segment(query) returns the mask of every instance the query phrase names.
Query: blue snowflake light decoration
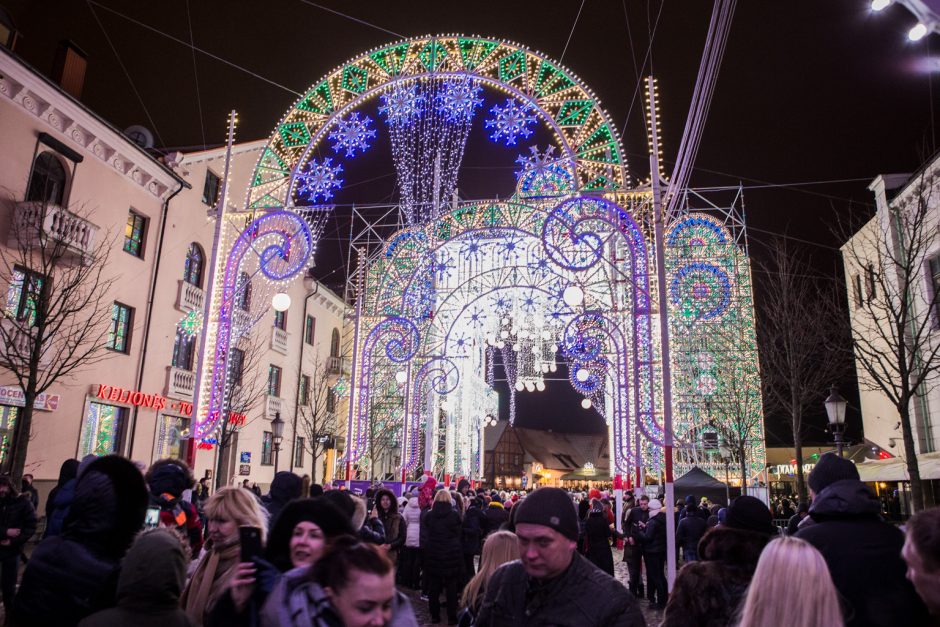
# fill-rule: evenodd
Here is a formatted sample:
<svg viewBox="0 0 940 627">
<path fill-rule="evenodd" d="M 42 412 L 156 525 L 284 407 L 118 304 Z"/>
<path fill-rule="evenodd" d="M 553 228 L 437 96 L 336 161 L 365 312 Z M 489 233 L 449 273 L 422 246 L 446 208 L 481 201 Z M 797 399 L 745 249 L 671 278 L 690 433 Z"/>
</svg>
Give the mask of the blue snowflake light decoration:
<svg viewBox="0 0 940 627">
<path fill-rule="evenodd" d="M 507 146 L 512 146 L 516 144 L 519 137 L 528 138 L 534 131 L 529 127 L 535 123 L 536 119 L 531 106 L 517 103 L 509 97 L 504 106 L 494 105 L 490 111 L 492 117 L 485 121 L 485 127 L 494 129 L 489 138 L 495 142 L 504 141 Z"/>
<path fill-rule="evenodd" d="M 333 190 L 340 188 L 344 181 L 339 177 L 343 169 L 341 164 L 332 167 L 332 158 L 325 158 L 321 161 L 314 159 L 309 162 L 302 172 L 298 173 L 297 177 L 300 184 L 299 191 L 308 197 L 310 201 L 315 203 L 319 200 L 327 201 L 333 197 Z"/>
<path fill-rule="evenodd" d="M 330 133 L 328 137 L 333 143 L 333 150 L 338 153 L 344 150 L 347 158 L 354 157 L 357 151 L 363 152 L 370 147 L 370 140 L 376 138 L 376 131 L 370 128 L 373 120 L 368 116 L 360 117 L 359 112 L 354 112 L 345 118 L 341 118 L 334 129 Z"/>
<path fill-rule="evenodd" d="M 541 153 L 537 146 L 531 146 L 529 155 L 520 155 L 515 162 L 522 167 L 515 173 L 521 192 L 526 195 L 543 194 L 559 194 L 571 191 L 575 188 L 573 174 L 562 159 L 557 158 L 554 154 L 556 148 L 549 146 Z"/>
<path fill-rule="evenodd" d="M 407 125 L 411 123 L 421 116 L 424 96 L 419 94 L 419 88 L 417 82 L 409 85 L 399 85 L 381 96 L 382 105 L 378 110 L 380 114 L 384 114 L 390 126 Z"/>
<path fill-rule="evenodd" d="M 437 96 L 437 108 L 447 118 L 451 120 L 458 120 L 472 117 L 476 108 L 482 104 L 483 100 L 479 96 L 482 88 L 474 81 L 469 78 L 455 78 L 445 82 L 441 91 Z"/>
</svg>

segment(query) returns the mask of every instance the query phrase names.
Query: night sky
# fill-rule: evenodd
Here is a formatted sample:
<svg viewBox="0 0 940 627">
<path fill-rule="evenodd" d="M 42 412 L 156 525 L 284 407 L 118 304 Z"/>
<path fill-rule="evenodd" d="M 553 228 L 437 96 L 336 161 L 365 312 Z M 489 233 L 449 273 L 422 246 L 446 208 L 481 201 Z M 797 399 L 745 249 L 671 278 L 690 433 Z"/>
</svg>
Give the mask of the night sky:
<svg viewBox="0 0 940 627">
<path fill-rule="evenodd" d="M 586 0 L 573 33 L 572 26 L 582 4 L 579 0 L 482 3 L 413 1 L 394 3 L 285 0 L 170 0 L 144 3 L 66 0 L 5 0 L 22 36 L 16 51 L 42 73 L 51 70 L 57 42 L 70 38 L 89 55 L 83 102 L 120 129 L 137 123 L 155 130 L 158 147 L 198 148 L 223 142 L 227 111 L 238 109 L 240 142 L 266 137 L 300 93 L 338 65 L 368 49 L 408 36 L 444 33 L 473 34 L 516 41 L 561 61 L 593 89 L 620 128 L 634 178 L 647 176 L 646 142 L 637 77 L 653 72 L 659 79 L 667 171 L 682 133 L 710 15 L 711 2 Z M 868 184 L 878 173 L 910 172 L 936 150 L 938 98 L 933 97 L 929 66 L 940 67 L 929 49 L 940 49 L 937 35 L 912 45 L 905 35 L 916 20 L 899 6 L 872 15 L 865 0 L 800 0 L 783 3 L 750 0 L 738 5 L 691 183 L 694 187 L 745 185 L 745 203 L 752 256 L 760 257 L 772 234 L 785 234 L 812 256 L 820 275 L 842 282 L 835 225 L 839 220 L 860 224 L 874 212 Z M 462 198 L 506 197 L 512 189 L 514 152 L 496 152 L 478 127 L 468 146 L 459 185 Z M 562 381 L 543 394 L 520 394 L 520 425 L 579 430 L 602 426 L 594 414 L 581 409 Z M 394 179 L 380 140 L 370 161 L 357 165 L 339 203 L 386 203 L 394 200 Z M 342 281 L 344 257 L 328 244 L 342 239 L 345 215 L 339 215 L 327 231 L 317 270 L 329 285 Z M 786 441 L 785 428 L 772 416 L 767 423 L 770 444 Z M 808 434 L 810 440 L 826 441 L 822 408 Z M 197 47 L 257 75 L 250 74 L 181 44 L 191 39 Z M 323 7 L 344 12 L 368 25 L 330 12 Z"/>
</svg>

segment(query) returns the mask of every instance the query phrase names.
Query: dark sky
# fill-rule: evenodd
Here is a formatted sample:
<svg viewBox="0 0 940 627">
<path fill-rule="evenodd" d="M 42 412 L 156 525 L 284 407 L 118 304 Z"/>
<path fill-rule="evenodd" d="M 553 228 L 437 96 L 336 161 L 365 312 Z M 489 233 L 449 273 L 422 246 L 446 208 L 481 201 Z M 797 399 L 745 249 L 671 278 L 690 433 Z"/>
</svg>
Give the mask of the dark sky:
<svg viewBox="0 0 940 627">
<path fill-rule="evenodd" d="M 653 71 L 659 79 L 666 159 L 670 163 L 682 133 L 707 28 L 711 3 L 650 0 L 587 0 L 566 49 L 580 0 L 483 3 L 427 2 L 342 2 L 323 0 L 320 4 L 377 26 L 362 24 L 300 0 L 167 0 L 159 2 L 5 0 L 22 34 L 17 52 L 42 72 L 51 69 L 57 41 L 70 38 L 89 54 L 89 66 L 83 101 L 119 128 L 138 123 L 156 130 L 158 146 L 202 146 L 222 143 L 228 109 L 240 111 L 239 141 L 267 137 L 297 95 L 197 51 L 171 39 L 192 40 L 198 48 L 299 93 L 337 66 L 365 50 L 399 38 L 380 29 L 407 36 L 441 33 L 467 33 L 513 40 L 559 59 L 594 90 L 619 127 L 626 123 L 624 142 L 632 173 L 645 177 L 646 149 L 637 81 L 655 25 L 651 54 L 640 76 Z M 940 43 L 934 34 L 913 45 L 905 37 L 915 19 L 898 5 L 871 15 L 867 0 L 794 0 L 789 2 L 739 1 L 691 184 L 698 186 L 743 184 L 752 254 L 757 255 L 774 232 L 802 240 L 820 272 L 842 281 L 834 249 L 840 243 L 831 230 L 838 217 L 859 223 L 873 211 L 867 184 L 877 173 L 911 171 L 936 147 L 934 124 L 940 104 L 931 94 L 930 76 L 923 68 Z M 459 183 L 464 197 L 490 197 L 507 191 L 491 188 L 492 172 L 469 170 Z M 386 202 L 393 192 L 393 178 L 389 176 L 358 188 L 352 202 Z M 466 166 L 491 162 L 486 149 L 468 146 Z M 324 259 L 320 268 L 336 266 L 338 259 Z M 826 437 L 817 428 L 810 439 Z"/>
</svg>

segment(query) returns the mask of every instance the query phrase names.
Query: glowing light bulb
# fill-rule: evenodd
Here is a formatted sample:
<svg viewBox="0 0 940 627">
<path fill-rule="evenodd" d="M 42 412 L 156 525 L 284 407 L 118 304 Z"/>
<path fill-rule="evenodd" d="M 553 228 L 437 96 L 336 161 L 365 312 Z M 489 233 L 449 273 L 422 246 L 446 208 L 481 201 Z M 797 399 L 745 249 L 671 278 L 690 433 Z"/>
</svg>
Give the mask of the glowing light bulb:
<svg viewBox="0 0 940 627">
<path fill-rule="evenodd" d="M 283 312 L 289 309 L 291 304 L 291 299 L 289 295 L 280 291 L 274 295 L 272 299 L 272 308 L 276 311 Z"/>
<path fill-rule="evenodd" d="M 559 349 L 558 345 L 556 344 L 552 344 L 550 348 L 550 349 L 553 353 L 557 353 Z"/>
<path fill-rule="evenodd" d="M 540 392 L 545 390 L 546 386 L 544 382 L 545 381 L 539 380 L 535 385 L 536 389 Z"/>
<path fill-rule="evenodd" d="M 512 350 L 515 352 L 519 352 L 520 348 L 521 348 L 519 343 L 514 343 L 512 346 Z"/>
<path fill-rule="evenodd" d="M 911 42 L 915 42 L 920 40 L 927 34 L 928 30 L 925 24 L 919 23 L 908 31 L 908 38 Z"/>
<path fill-rule="evenodd" d="M 557 364 L 555 363 L 551 363 L 549 366 L 549 370 L 552 372 L 556 372 L 557 370 Z"/>
<path fill-rule="evenodd" d="M 870 7 L 872 11 L 877 12 L 883 10 L 891 4 L 892 0 L 872 0 Z"/>
<path fill-rule="evenodd" d="M 524 389 L 524 385 L 521 381 L 517 381 L 515 385 L 515 389 L 520 392 Z"/>
<path fill-rule="evenodd" d="M 407 373 L 404 371 L 400 371 L 396 372 L 395 377 L 397 383 L 402 384 L 406 382 L 407 380 Z"/>
<path fill-rule="evenodd" d="M 504 339 L 508 338 L 509 336 L 509 331 L 508 331 L 504 329 L 500 333 L 500 337 Z"/>
<path fill-rule="evenodd" d="M 533 392 L 535 388 L 535 387 L 532 381 L 528 381 L 525 383 L 525 387 L 528 392 Z"/>
<path fill-rule="evenodd" d="M 590 375 L 589 370 L 582 368 L 576 372 L 576 379 L 581 382 L 587 381 Z"/>
<path fill-rule="evenodd" d="M 583 290 L 579 287 L 575 285 L 571 285 L 564 289 L 563 296 L 564 302 L 571 307 L 577 307 L 583 302 L 584 296 Z"/>
<path fill-rule="evenodd" d="M 592 406 L 592 401 L 588 398 L 586 398 L 581 401 L 581 405 L 583 409 L 590 409 Z"/>
<path fill-rule="evenodd" d="M 543 340 L 547 340 L 551 338 L 551 332 L 547 330 L 543 330 L 541 334 L 541 336 Z"/>
</svg>

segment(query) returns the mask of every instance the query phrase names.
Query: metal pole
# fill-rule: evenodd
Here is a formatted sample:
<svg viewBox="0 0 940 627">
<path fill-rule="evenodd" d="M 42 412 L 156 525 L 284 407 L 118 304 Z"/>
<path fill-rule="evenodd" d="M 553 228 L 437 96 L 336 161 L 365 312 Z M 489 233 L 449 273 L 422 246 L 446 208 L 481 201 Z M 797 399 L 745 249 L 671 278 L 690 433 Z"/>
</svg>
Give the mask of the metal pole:
<svg viewBox="0 0 940 627">
<path fill-rule="evenodd" d="M 843 447 L 844 445 L 842 435 L 841 428 L 834 428 L 834 434 L 837 451 L 838 456 L 841 458 L 843 457 Z"/>
<path fill-rule="evenodd" d="M 725 482 L 726 486 L 726 507 L 730 506 L 730 491 L 729 464 L 729 460 L 725 458 L 725 462 L 726 480 Z"/>
<path fill-rule="evenodd" d="M 664 239 L 664 210 L 660 177 L 657 110 L 655 81 L 650 75 L 647 82 L 651 145 L 650 161 L 655 233 L 656 261 L 657 268 L 662 370 L 664 451 L 665 467 L 665 501 L 667 548 L 667 576 L 668 590 L 672 590 L 676 575 L 676 550 L 674 505 L 675 501 L 673 478 L 673 442 L 672 419 L 671 362 L 669 339 L 667 287 L 665 268 Z"/>
</svg>

